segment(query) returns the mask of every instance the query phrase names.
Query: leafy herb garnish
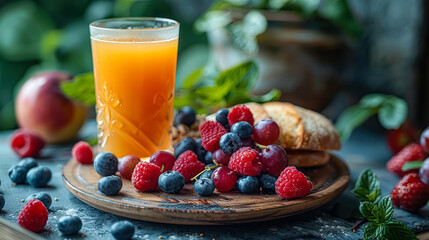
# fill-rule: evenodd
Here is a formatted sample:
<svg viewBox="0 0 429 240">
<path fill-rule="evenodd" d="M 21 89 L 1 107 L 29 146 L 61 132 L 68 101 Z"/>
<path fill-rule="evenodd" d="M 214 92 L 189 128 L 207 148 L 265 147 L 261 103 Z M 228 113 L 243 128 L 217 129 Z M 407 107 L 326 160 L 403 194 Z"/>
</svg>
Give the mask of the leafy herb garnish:
<svg viewBox="0 0 429 240">
<path fill-rule="evenodd" d="M 365 169 L 360 175 L 356 183 L 355 187 L 352 191 L 355 195 L 361 201 L 359 209 L 362 215 L 365 219 L 356 225 L 356 227 L 366 221 L 369 221 L 364 230 L 364 237 L 366 240 L 393 239 L 418 239 L 415 235 L 407 226 L 400 222 L 392 219 L 394 210 L 393 204 L 390 196 L 388 195 L 381 199 L 381 193 L 380 182 L 378 178 L 370 169 Z M 353 230 L 355 230 L 354 226 Z"/>
<path fill-rule="evenodd" d="M 403 166 L 401 170 L 404 171 L 406 171 L 414 169 L 420 169 L 422 167 L 423 163 L 423 161 L 409 161 L 411 162 L 406 162 Z"/>
<path fill-rule="evenodd" d="M 62 91 L 69 97 L 82 102 L 87 105 L 96 105 L 95 94 L 95 89 L 94 76 L 92 72 L 75 76 L 73 80 L 68 82 L 62 82 L 61 87 Z"/>
</svg>

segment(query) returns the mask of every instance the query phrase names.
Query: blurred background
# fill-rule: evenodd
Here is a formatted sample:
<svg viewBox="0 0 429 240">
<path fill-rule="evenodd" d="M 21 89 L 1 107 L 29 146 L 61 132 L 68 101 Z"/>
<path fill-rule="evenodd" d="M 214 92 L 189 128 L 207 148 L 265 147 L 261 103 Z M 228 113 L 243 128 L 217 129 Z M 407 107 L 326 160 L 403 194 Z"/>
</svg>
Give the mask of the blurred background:
<svg viewBox="0 0 429 240">
<path fill-rule="evenodd" d="M 105 18 L 155 16 L 171 18 L 181 22 L 176 88 L 181 90 L 184 79 L 196 69 L 213 66 L 217 69 L 226 69 L 249 59 L 255 60 L 259 67 L 259 77 L 253 90 L 257 94 L 267 93 L 274 87 L 282 92 L 280 99 L 322 112 L 333 119 L 346 107 L 357 102 L 360 97 L 371 92 L 392 94 L 406 99 L 409 104 L 411 121 L 421 127 L 429 123 L 429 71 L 428 20 L 429 6 L 428 1 L 420 0 L 211 0 L 74 0 L 0 0 L 0 129 L 15 129 L 14 99 L 19 88 L 24 81 L 37 72 L 56 69 L 78 74 L 92 71 L 90 42 L 88 24 L 93 21 Z"/>
</svg>

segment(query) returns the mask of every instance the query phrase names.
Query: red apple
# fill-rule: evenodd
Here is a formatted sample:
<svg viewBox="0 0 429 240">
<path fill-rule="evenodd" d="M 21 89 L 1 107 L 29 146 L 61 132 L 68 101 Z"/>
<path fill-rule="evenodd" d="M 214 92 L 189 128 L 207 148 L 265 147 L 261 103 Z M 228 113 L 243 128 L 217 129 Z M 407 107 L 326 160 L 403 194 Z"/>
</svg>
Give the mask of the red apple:
<svg viewBox="0 0 429 240">
<path fill-rule="evenodd" d="M 20 127 L 32 130 L 36 132 L 48 143 L 56 143 L 70 140 L 75 137 L 77 133 L 82 126 L 86 119 L 88 107 L 78 102 L 68 98 L 64 95 L 60 87 L 60 83 L 64 81 L 68 81 L 73 77 L 66 73 L 57 71 L 39 73 L 27 80 L 21 88 L 17 97 L 15 106 L 16 118 Z"/>
</svg>

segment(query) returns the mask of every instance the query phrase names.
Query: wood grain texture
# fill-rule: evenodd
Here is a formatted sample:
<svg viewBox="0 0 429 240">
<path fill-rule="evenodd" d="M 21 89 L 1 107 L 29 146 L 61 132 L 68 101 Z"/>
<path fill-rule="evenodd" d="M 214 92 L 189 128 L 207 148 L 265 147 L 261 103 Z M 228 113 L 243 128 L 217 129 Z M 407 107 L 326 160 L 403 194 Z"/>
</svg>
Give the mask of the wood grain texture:
<svg viewBox="0 0 429 240">
<path fill-rule="evenodd" d="M 0 239 L 5 240 L 18 240 L 16 239 L 23 240 L 42 240 L 45 239 L 36 234 L 20 227 L 16 224 L 14 224 L 2 218 L 0 218 Z"/>
<path fill-rule="evenodd" d="M 96 173 L 92 165 L 82 165 L 72 158 L 63 168 L 63 180 L 67 188 L 77 197 L 84 202 L 98 209 L 117 215 L 148 221 L 174 224 L 201 225 L 222 225 L 271 220 L 288 216 L 311 210 L 325 204 L 341 193 L 345 188 L 350 178 L 349 170 L 342 160 L 332 154 L 329 163 L 322 167 L 305 169 L 304 173 L 310 177 L 314 185 L 311 194 L 303 198 L 291 200 L 285 200 L 276 195 L 260 194 L 248 195 L 240 194 L 237 190 L 221 194 L 215 191 L 214 195 L 209 197 L 200 197 L 194 192 L 192 183 L 186 184 L 180 194 L 170 194 L 159 191 L 146 193 L 140 192 L 134 189 L 130 181 L 123 178 L 123 187 L 117 196 L 107 196 L 97 191 L 97 183 L 101 176 Z"/>
</svg>

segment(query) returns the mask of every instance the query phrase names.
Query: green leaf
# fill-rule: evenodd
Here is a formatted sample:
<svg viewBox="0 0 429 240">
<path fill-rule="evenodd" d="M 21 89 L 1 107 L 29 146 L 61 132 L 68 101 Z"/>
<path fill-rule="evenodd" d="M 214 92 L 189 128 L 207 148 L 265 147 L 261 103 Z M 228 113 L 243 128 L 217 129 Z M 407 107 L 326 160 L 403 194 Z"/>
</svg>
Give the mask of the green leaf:
<svg viewBox="0 0 429 240">
<path fill-rule="evenodd" d="M 423 162 L 424 161 L 409 161 L 411 162 L 406 162 L 403 166 L 401 170 L 404 171 L 406 171 L 414 169 L 418 169 L 422 166 Z"/>
<path fill-rule="evenodd" d="M 281 93 L 281 91 L 277 89 L 272 89 L 271 91 L 263 95 L 259 95 L 251 96 L 251 100 L 252 102 L 263 103 L 273 101 L 278 101 L 276 100 L 280 99 Z"/>
<path fill-rule="evenodd" d="M 377 108 L 381 107 L 385 100 L 387 95 L 383 94 L 367 94 L 369 95 L 365 95 L 359 102 L 359 106 L 360 105 L 364 107 Z"/>
<path fill-rule="evenodd" d="M 383 211 L 383 213 L 380 219 L 379 218 L 380 222 L 388 222 L 392 220 L 394 208 L 393 205 L 390 195 L 386 195 L 382 200 L 377 203 L 378 207 L 382 209 Z"/>
<path fill-rule="evenodd" d="M 340 137 L 342 141 L 346 141 L 350 136 L 352 132 L 355 128 L 359 126 L 369 118 L 377 113 L 377 108 L 370 108 L 358 105 L 355 105 L 343 111 L 336 122 L 336 127 L 339 133 Z"/>
<path fill-rule="evenodd" d="M 87 73 L 75 76 L 73 80 L 69 82 L 62 82 L 61 87 L 62 91 L 69 97 L 82 102 L 87 105 L 96 105 L 95 92 L 95 88 L 94 77 L 93 73 Z"/>
<path fill-rule="evenodd" d="M 370 169 L 366 169 L 360 174 L 358 179 L 352 192 L 360 201 L 376 202 L 381 199 L 381 193 L 380 182 L 378 178 Z"/>
<path fill-rule="evenodd" d="M 394 220 L 389 222 L 380 224 L 375 223 L 371 222 L 365 227 L 364 236 L 365 240 L 401 240 L 405 239 L 410 240 L 417 240 L 417 238 L 413 232 L 409 229 L 402 223 Z"/>
<path fill-rule="evenodd" d="M 359 209 L 362 215 L 369 221 L 379 223 L 379 224 L 388 222 L 392 219 L 393 213 L 393 205 L 391 200 L 390 195 L 386 196 L 382 200 L 377 203 L 369 202 L 361 202 Z"/>
<path fill-rule="evenodd" d="M 198 84 L 202 79 L 204 71 L 204 67 L 200 67 L 195 70 L 189 75 L 184 79 L 183 84 L 183 89 L 191 90 L 194 86 Z"/>
<path fill-rule="evenodd" d="M 94 146 L 98 144 L 98 137 L 91 137 L 84 140 L 91 146 Z"/>
<path fill-rule="evenodd" d="M 379 226 L 378 224 L 374 222 L 371 222 L 367 224 L 364 231 L 364 239 L 367 240 L 380 240 L 382 236 L 378 234 L 380 234 L 377 230 Z"/>
<path fill-rule="evenodd" d="M 387 129 L 395 129 L 399 128 L 401 124 L 405 121 L 408 115 L 408 110 L 407 103 L 402 99 L 395 97 L 391 96 L 385 100 L 382 105 L 380 109 L 378 114 L 379 120 L 383 127 Z"/>
</svg>

